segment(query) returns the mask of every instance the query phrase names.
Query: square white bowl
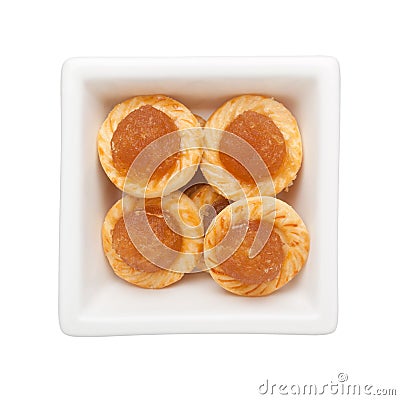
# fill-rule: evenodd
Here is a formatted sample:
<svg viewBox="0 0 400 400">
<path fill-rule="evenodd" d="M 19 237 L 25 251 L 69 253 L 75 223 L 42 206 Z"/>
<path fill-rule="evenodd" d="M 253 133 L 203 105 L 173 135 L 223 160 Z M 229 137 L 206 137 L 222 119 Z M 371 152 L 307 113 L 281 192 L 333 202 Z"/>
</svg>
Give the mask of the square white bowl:
<svg viewBox="0 0 400 400">
<path fill-rule="evenodd" d="M 278 333 L 319 334 L 334 332 L 337 324 L 337 219 L 339 128 L 339 65 L 333 57 L 247 57 L 240 58 L 77 58 L 66 61 L 62 71 L 62 153 L 60 243 L 59 316 L 61 329 L 66 334 L 80 336 L 120 335 L 155 333 Z M 270 296 L 259 298 L 246 298 L 233 295 L 219 287 L 207 273 L 186 275 L 180 282 L 161 290 L 142 289 L 131 285 L 115 276 L 103 253 L 101 239 L 101 228 L 106 211 L 122 196 L 103 172 L 97 157 L 96 140 L 98 128 L 114 105 L 136 94 L 166 94 L 182 102 L 194 112 L 206 118 L 223 102 L 236 95 L 250 93 L 271 95 L 288 107 L 297 119 L 303 139 L 304 159 L 301 171 L 290 191 L 279 197 L 291 204 L 305 221 L 311 235 L 311 249 L 306 266 L 294 280 Z"/>
</svg>

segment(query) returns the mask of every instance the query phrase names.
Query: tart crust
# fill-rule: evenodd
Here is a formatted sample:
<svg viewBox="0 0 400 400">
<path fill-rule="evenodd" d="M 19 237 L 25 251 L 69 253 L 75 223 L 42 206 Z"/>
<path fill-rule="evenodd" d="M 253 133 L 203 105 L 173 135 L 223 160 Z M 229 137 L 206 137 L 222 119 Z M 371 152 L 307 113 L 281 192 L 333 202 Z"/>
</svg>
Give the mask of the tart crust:
<svg viewBox="0 0 400 400">
<path fill-rule="evenodd" d="M 214 206 L 216 202 L 217 204 L 228 200 L 214 190 L 211 185 L 205 184 L 197 184 L 187 189 L 185 192 L 195 204 L 199 210 L 199 213 L 201 213 L 201 208 L 205 205 Z M 202 254 L 198 262 L 198 270 L 203 271 L 209 272 L 209 268 L 205 264 L 204 259 L 204 255 Z M 204 230 L 205 232 L 208 227 L 203 218 Z M 207 222 L 212 223 L 212 220 Z M 218 213 L 220 211 L 214 210 Z"/>
<path fill-rule="evenodd" d="M 206 120 L 204 118 L 197 114 L 194 114 L 194 115 L 196 118 L 198 122 L 200 127 L 204 127 L 206 123 Z"/>
<path fill-rule="evenodd" d="M 202 154 L 203 132 L 199 129 L 193 129 L 200 126 L 198 119 L 181 103 L 169 97 L 162 95 L 148 95 L 146 96 L 137 96 L 127 100 L 115 106 L 104 121 L 98 133 L 97 143 L 99 158 L 102 166 L 109 179 L 121 190 L 131 195 L 139 197 L 145 196 L 149 198 L 159 197 L 170 193 L 185 185 L 193 176 L 201 159 Z M 119 123 L 133 111 L 138 109 L 146 105 L 150 105 L 164 113 L 173 120 L 177 128 L 180 139 L 180 150 L 178 161 L 172 169 L 160 179 L 151 179 L 148 185 L 140 184 L 118 171 L 115 167 L 112 156 L 111 146 L 111 142 L 113 135 L 117 128 Z M 163 192 L 168 182 L 174 174 L 173 183 L 170 183 L 167 190 Z"/>
<path fill-rule="evenodd" d="M 208 181 L 227 197 L 233 200 L 241 199 L 244 194 L 249 197 L 263 195 L 272 196 L 291 186 L 296 177 L 302 162 L 302 146 L 301 137 L 296 120 L 287 108 L 272 98 L 260 95 L 241 95 L 226 102 L 211 115 L 206 124 L 206 133 L 204 139 L 205 148 L 201 165 L 202 172 Z M 253 111 L 269 117 L 279 129 L 285 141 L 286 153 L 280 168 L 270 182 L 259 182 L 259 189 L 253 184 L 240 182 L 241 189 L 234 188 L 232 177 L 220 172 L 224 167 L 220 159 L 219 152 L 211 149 L 218 149 L 222 134 L 229 124 L 246 111 Z"/>
<path fill-rule="evenodd" d="M 153 272 L 146 272 L 137 270 L 133 267 L 125 263 L 113 247 L 112 237 L 113 229 L 116 224 L 123 216 L 123 209 L 130 211 L 140 209 L 139 204 L 143 204 L 140 199 L 125 195 L 125 197 L 114 204 L 108 212 L 105 218 L 102 229 L 102 239 L 104 252 L 114 272 L 117 276 L 130 283 L 143 288 L 159 289 L 170 285 L 180 280 L 183 276 L 185 272 L 189 272 L 196 266 L 201 255 L 203 242 L 202 237 L 203 230 L 199 216 L 197 206 L 184 194 L 179 192 L 175 192 L 163 199 L 163 205 L 167 211 L 172 210 L 176 215 L 176 208 L 179 207 L 180 223 L 182 227 L 182 242 L 180 252 L 173 264 L 170 270 L 159 268 L 159 271 Z M 160 198 L 146 200 L 146 206 L 151 205 L 160 206 Z M 193 235 L 193 230 L 196 234 L 197 238 L 191 238 L 185 236 L 187 235 Z"/>
<path fill-rule="evenodd" d="M 207 205 L 212 205 L 217 202 L 228 200 L 220 194 L 214 190 L 212 186 L 207 184 L 200 184 L 192 187 L 187 190 L 186 193 L 192 200 L 200 210 L 202 206 Z"/>
<path fill-rule="evenodd" d="M 235 294 L 243 296 L 265 296 L 279 289 L 295 277 L 305 264 L 308 256 L 310 244 L 309 234 L 305 225 L 293 208 L 283 201 L 271 197 L 263 196 L 243 199 L 228 206 L 217 216 L 213 225 L 206 233 L 204 243 L 204 251 L 205 263 L 210 269 L 210 276 L 224 289 Z M 232 221 L 238 221 L 245 217 L 251 220 L 258 220 L 262 219 L 272 224 L 274 230 L 282 239 L 285 257 L 279 273 L 275 279 L 257 284 L 247 284 L 228 275 L 220 268 L 216 255 L 216 246 L 224 236 Z"/>
</svg>

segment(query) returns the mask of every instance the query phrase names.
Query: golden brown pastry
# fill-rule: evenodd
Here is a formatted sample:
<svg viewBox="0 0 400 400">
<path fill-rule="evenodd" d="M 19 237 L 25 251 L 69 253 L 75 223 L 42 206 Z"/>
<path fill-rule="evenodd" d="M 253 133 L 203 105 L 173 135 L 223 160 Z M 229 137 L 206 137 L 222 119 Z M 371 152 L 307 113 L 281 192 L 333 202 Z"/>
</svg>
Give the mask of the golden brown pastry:
<svg viewBox="0 0 400 400">
<path fill-rule="evenodd" d="M 301 138 L 297 123 L 292 114 L 283 105 L 272 98 L 259 95 L 242 95 L 229 100 L 213 113 L 206 123 L 207 130 L 204 137 L 205 147 L 201 168 L 204 175 L 209 182 L 230 199 L 237 200 L 244 196 L 275 195 L 291 185 L 295 178 L 302 162 L 302 147 Z M 232 135 L 226 134 L 221 131 L 229 132 L 242 139 L 254 148 L 269 171 L 270 178 L 263 175 L 260 179 L 255 172 L 252 176 L 247 169 L 256 158 L 242 143 L 230 143 Z M 238 151 L 238 155 L 243 157 L 240 163 L 232 152 Z M 233 185 L 230 174 L 239 181 L 239 185 Z M 256 180 L 259 185 L 260 191 L 256 188 Z M 229 173 L 222 173 L 221 168 Z M 244 190 L 242 194 L 239 187 Z"/>
<path fill-rule="evenodd" d="M 199 184 L 191 187 L 184 192 L 193 200 L 200 212 L 203 218 L 204 231 L 206 231 L 211 222 L 211 220 L 227 206 L 229 205 L 229 200 L 228 200 L 213 189 L 211 185 L 205 184 Z M 211 209 L 204 206 L 209 206 L 213 208 Z"/>
<path fill-rule="evenodd" d="M 197 184 L 187 189 L 185 192 L 193 201 L 199 210 L 205 232 L 209 227 L 216 215 L 229 205 L 229 201 L 221 195 L 216 192 L 210 185 L 204 184 Z M 204 261 L 203 253 L 202 253 L 197 266 L 196 271 L 209 271 Z"/>
<path fill-rule="evenodd" d="M 304 265 L 308 256 L 310 240 L 308 232 L 303 222 L 291 206 L 280 200 L 267 196 L 249 198 L 240 200 L 226 207 L 216 218 L 214 223 L 206 233 L 204 244 L 204 251 L 205 263 L 210 269 L 211 276 L 221 287 L 235 294 L 245 296 L 265 296 L 277 290 L 294 278 Z"/>
<path fill-rule="evenodd" d="M 196 118 L 198 122 L 200 127 L 204 127 L 206 123 L 206 120 L 200 116 L 196 114 L 193 115 L 196 117 Z"/>
<path fill-rule="evenodd" d="M 193 176 L 201 159 L 202 151 L 202 138 L 203 134 L 200 129 L 192 129 L 200 126 L 195 116 L 183 105 L 172 98 L 162 95 L 150 95 L 148 96 L 138 96 L 125 101 L 115 106 L 102 125 L 98 134 L 98 151 L 101 164 L 108 177 L 119 189 L 134 196 L 141 197 L 145 196 L 150 198 L 168 194 L 185 185 Z M 135 168 L 130 170 L 133 161 L 136 161 Z M 142 150 L 152 143 L 146 153 Z"/>
<path fill-rule="evenodd" d="M 103 248 L 108 260 L 116 275 L 132 284 L 145 288 L 162 288 L 180 280 L 185 272 L 190 272 L 198 263 L 202 249 L 202 240 L 203 230 L 197 208 L 193 202 L 185 195 L 179 192 L 175 192 L 161 199 L 157 198 L 144 200 L 126 195 L 113 206 L 106 215 L 102 230 Z"/>
</svg>

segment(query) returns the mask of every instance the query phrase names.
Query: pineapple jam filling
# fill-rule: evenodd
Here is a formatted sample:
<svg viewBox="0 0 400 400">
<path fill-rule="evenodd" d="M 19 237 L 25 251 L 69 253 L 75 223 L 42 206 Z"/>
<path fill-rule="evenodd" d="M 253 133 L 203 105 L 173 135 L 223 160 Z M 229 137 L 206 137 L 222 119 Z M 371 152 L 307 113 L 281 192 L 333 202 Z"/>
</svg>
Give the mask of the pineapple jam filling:
<svg viewBox="0 0 400 400">
<path fill-rule="evenodd" d="M 225 129 L 225 131 L 233 133 L 249 143 L 258 153 L 268 169 L 271 177 L 275 176 L 279 170 L 284 160 L 286 153 L 286 148 L 284 139 L 282 133 L 272 120 L 268 116 L 252 111 L 246 111 L 234 119 Z M 243 165 L 232 157 L 226 154 L 221 152 L 220 159 L 227 171 L 240 181 L 248 183 L 255 182 L 251 175 Z M 221 148 L 225 145 L 224 141 L 229 141 L 229 136 L 223 135 L 221 141 Z"/>
<path fill-rule="evenodd" d="M 122 120 L 115 131 L 111 140 L 111 149 L 114 166 L 121 174 L 126 175 L 132 163 L 144 148 L 151 143 L 164 135 L 178 130 L 173 120 L 163 112 L 149 105 L 145 105 L 133 111 Z M 162 162 L 157 168 L 152 176 L 152 179 L 160 178 L 173 169 L 179 157 L 179 153 L 175 153 Z M 170 144 L 174 148 L 179 149 L 179 144 L 180 140 L 178 135 L 171 135 L 171 141 L 175 142 Z"/>
<path fill-rule="evenodd" d="M 249 258 L 249 251 L 256 237 L 260 222 L 252 220 L 249 223 L 246 235 L 241 244 L 234 254 L 222 263 L 218 268 L 221 268 L 223 272 L 233 278 L 246 284 L 258 284 L 274 280 L 279 274 L 285 258 L 285 254 L 282 241 L 278 233 L 273 229 L 267 241 L 259 253 L 253 258 Z"/>
<path fill-rule="evenodd" d="M 112 247 L 125 263 L 136 270 L 144 272 L 156 272 L 162 270 L 162 269 L 147 260 L 136 248 L 132 242 L 127 231 L 125 222 L 122 216 L 115 225 L 112 234 Z M 145 208 L 148 222 L 151 229 L 159 241 L 169 248 L 178 252 L 181 250 L 182 242 L 182 237 L 171 229 L 165 221 L 161 208 L 157 206 L 152 205 Z M 125 217 L 129 218 L 129 214 Z"/>
</svg>

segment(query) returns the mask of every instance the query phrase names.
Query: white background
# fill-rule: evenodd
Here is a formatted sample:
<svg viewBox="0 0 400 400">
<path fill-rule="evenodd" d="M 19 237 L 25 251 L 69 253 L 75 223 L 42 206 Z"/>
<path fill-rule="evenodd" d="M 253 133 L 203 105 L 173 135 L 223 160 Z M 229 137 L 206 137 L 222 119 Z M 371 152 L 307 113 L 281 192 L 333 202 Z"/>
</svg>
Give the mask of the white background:
<svg viewBox="0 0 400 400">
<path fill-rule="evenodd" d="M 1 254 L 0 305 L 1 309 L 0 398 L 7 399 L 125 399 L 189 398 L 252 399 L 263 398 L 256 390 L 267 378 L 276 383 L 330 383 L 340 371 L 348 373 L 352 382 L 399 388 L 399 298 L 400 264 L 397 254 L 400 245 L 399 180 L 400 111 L 399 96 L 400 86 L 399 23 L 394 2 L 252 1 L 225 2 L 209 1 L 83 1 L 48 2 L 37 0 L 2 4 L 0 29 L 1 51 L 0 97 L 1 105 Z M 60 333 L 57 312 L 59 178 L 60 148 L 60 69 L 63 61 L 70 56 L 181 56 L 185 55 L 333 55 L 340 61 L 342 81 L 339 232 L 339 323 L 336 333 L 324 336 L 235 335 L 176 335 L 97 338 L 72 338 Z"/>
</svg>

